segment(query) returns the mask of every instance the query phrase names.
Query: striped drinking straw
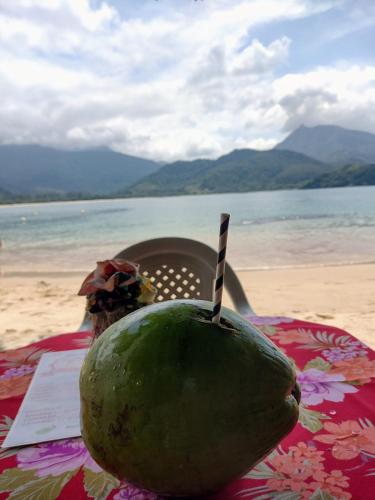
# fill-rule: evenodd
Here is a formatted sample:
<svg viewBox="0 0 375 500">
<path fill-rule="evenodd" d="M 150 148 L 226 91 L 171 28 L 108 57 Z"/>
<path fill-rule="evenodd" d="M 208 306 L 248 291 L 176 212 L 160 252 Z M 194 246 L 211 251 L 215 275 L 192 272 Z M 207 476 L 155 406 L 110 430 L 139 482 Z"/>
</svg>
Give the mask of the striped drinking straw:
<svg viewBox="0 0 375 500">
<path fill-rule="evenodd" d="M 225 261 L 227 240 L 228 232 L 229 221 L 230 215 L 223 212 L 220 219 L 220 232 L 217 263 L 216 270 L 215 292 L 213 314 L 212 320 L 215 324 L 220 322 L 220 316 L 222 296 L 224 283 Z"/>
</svg>

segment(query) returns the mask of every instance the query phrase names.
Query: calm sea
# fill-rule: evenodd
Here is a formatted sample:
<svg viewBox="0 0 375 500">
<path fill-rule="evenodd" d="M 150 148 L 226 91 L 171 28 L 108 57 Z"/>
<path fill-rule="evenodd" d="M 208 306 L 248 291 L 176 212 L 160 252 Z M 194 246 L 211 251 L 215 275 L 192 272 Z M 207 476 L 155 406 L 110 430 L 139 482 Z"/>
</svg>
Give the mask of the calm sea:
<svg viewBox="0 0 375 500">
<path fill-rule="evenodd" d="M 6 206 L 0 207 L 0 237 L 2 244 L 0 251 L 2 273 L 19 272 L 53 271 L 62 272 L 91 270 L 97 260 L 109 258 L 125 247 L 144 239 L 165 236 L 178 236 L 198 239 L 217 248 L 219 212 L 229 212 L 231 216 L 230 230 L 228 242 L 228 260 L 236 269 L 249 268 L 267 268 L 370 262 L 375 260 L 375 186 L 298 191 L 283 191 L 157 198 L 89 201 Z"/>
</svg>

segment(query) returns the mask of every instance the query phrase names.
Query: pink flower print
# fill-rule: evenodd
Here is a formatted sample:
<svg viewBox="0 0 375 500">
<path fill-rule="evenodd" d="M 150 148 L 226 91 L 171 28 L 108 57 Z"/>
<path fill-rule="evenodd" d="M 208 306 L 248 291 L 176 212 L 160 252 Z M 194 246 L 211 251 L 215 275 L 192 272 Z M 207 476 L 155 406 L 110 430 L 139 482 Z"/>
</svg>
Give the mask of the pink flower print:
<svg viewBox="0 0 375 500">
<path fill-rule="evenodd" d="M 343 361 L 338 361 L 334 363 L 331 367 L 329 371 L 331 374 L 335 373 L 339 373 L 343 375 L 347 381 L 359 381 L 363 384 L 371 382 L 371 378 L 375 376 L 375 360 L 369 360 L 367 356 Z"/>
<path fill-rule="evenodd" d="M 7 370 L 0 376 L 0 380 L 8 380 L 14 377 L 19 377 L 33 373 L 35 370 L 35 366 L 25 364 L 17 367 L 12 367 Z"/>
<path fill-rule="evenodd" d="M 323 470 L 322 462 L 324 461 L 323 452 L 318 450 L 314 447 L 309 447 L 306 443 L 300 442 L 295 446 L 290 446 L 288 455 L 277 455 L 272 461 L 272 465 L 277 471 L 290 476 L 297 475 L 300 480 L 305 480 L 318 471 Z"/>
<path fill-rule="evenodd" d="M 317 450 L 314 446 L 309 446 L 304 442 L 300 442 L 295 446 L 289 446 L 289 453 L 292 453 L 295 460 L 301 462 L 299 463 L 304 463 L 308 462 L 313 470 L 318 470 L 322 469 L 321 463 L 325 460 L 323 456 L 325 452 Z"/>
<path fill-rule="evenodd" d="M 35 347 L 29 346 L 30 347 L 21 348 L 10 350 L 4 352 L 0 352 L 0 365 L 3 367 L 9 366 L 11 367 L 23 365 L 27 363 L 35 365 L 43 354 L 49 351 L 44 349 L 39 349 Z"/>
<path fill-rule="evenodd" d="M 324 471 L 323 471 L 320 479 L 312 483 L 315 487 L 315 490 L 319 488 L 322 491 L 330 493 L 334 498 L 345 499 L 349 499 L 353 496 L 348 492 L 344 492 L 343 488 L 349 488 L 348 477 L 344 476 L 342 472 L 338 470 L 334 470 L 329 473 Z"/>
<path fill-rule="evenodd" d="M 266 325 L 277 325 L 281 323 L 291 323 L 295 321 L 294 319 L 286 317 L 272 316 L 271 317 L 267 316 L 245 315 L 246 319 L 253 324 L 257 326 Z"/>
<path fill-rule="evenodd" d="M 317 441 L 332 445 L 332 455 L 336 458 L 342 460 L 349 460 L 357 457 L 362 452 L 366 452 L 371 454 L 375 454 L 375 427 L 371 426 L 366 428 L 362 428 L 359 423 L 353 420 L 349 420 L 341 423 L 342 424 L 328 423 L 330 422 L 324 424 L 324 429 L 330 434 L 319 434 L 313 438 Z"/>
<path fill-rule="evenodd" d="M 351 342 L 343 345 L 339 347 L 335 347 L 327 349 L 322 351 L 323 356 L 332 363 L 339 361 L 347 360 L 362 356 L 366 356 L 367 352 L 363 347 L 364 347 L 362 343 L 358 341 L 351 341 Z"/>
<path fill-rule="evenodd" d="M 344 382 L 345 378 L 342 374 L 332 374 L 313 368 L 297 374 L 297 380 L 300 385 L 301 391 L 301 400 L 306 405 L 317 405 L 323 402 L 324 400 L 336 402 L 340 402 L 344 400 L 344 393 L 354 393 L 358 391 L 358 389 Z"/>
<path fill-rule="evenodd" d="M 323 451 L 318 451 L 315 447 L 309 446 L 306 443 L 300 442 L 295 446 L 290 446 L 287 454 L 278 454 L 268 461 L 274 472 L 274 476 L 266 481 L 266 485 L 272 491 L 293 492 L 298 493 L 300 499 L 307 500 L 311 498 L 317 489 L 330 493 L 336 498 L 348 499 L 352 496 L 341 488 L 348 488 L 348 478 L 343 475 L 341 471 L 336 470 L 329 472 L 325 471 L 322 463 L 325 460 Z"/>
<path fill-rule="evenodd" d="M 81 438 L 76 439 L 70 439 L 41 444 L 35 447 L 29 447 L 21 449 L 17 454 L 18 467 L 22 470 L 35 470 L 38 477 L 44 477 L 49 475 L 58 476 L 66 472 L 75 470 L 83 466 L 94 472 L 101 472 L 102 470 L 91 457 Z"/>
<path fill-rule="evenodd" d="M 142 489 L 139 489 L 130 485 L 125 486 L 127 487 L 121 489 L 114 495 L 113 500 L 157 500 L 158 496 L 155 494 Z"/>
<path fill-rule="evenodd" d="M 322 477 L 324 456 L 322 452 L 313 447 L 309 447 L 304 443 L 300 442 L 295 446 L 290 446 L 288 455 L 277 455 L 272 459 L 269 462 L 276 472 L 275 476 L 267 481 L 267 487 L 274 491 L 291 491 L 298 492 L 303 499 L 309 499 L 316 488 L 312 482 L 311 484 L 311 479 L 317 479 Z"/>
<path fill-rule="evenodd" d="M 310 345 L 314 341 L 314 337 L 312 335 L 310 331 L 304 329 L 298 328 L 300 329 L 292 329 L 284 330 L 276 334 L 274 338 L 278 340 L 280 344 L 285 345 L 294 343 Z"/>
</svg>

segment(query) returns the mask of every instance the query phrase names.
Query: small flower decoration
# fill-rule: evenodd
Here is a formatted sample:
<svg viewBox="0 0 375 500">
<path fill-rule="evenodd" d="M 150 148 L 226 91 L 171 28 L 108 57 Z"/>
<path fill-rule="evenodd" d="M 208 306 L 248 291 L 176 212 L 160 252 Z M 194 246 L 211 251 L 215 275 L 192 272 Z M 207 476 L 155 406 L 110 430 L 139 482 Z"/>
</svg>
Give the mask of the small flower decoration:
<svg viewBox="0 0 375 500">
<path fill-rule="evenodd" d="M 118 284 L 120 279 L 122 284 L 130 284 L 134 282 L 139 270 L 139 265 L 134 263 L 129 262 L 122 259 L 115 259 L 111 260 L 101 261 L 97 262 L 97 268 L 86 277 L 77 295 L 89 295 L 98 291 L 103 290 L 110 292 L 112 292 Z"/>
<path fill-rule="evenodd" d="M 95 313 L 102 311 L 114 311 L 120 307 L 126 307 L 130 311 L 149 304 L 153 302 L 156 294 L 156 290 L 151 283 L 149 279 L 143 276 L 139 272 L 139 265 L 122 259 L 114 259 L 97 262 L 97 268 L 86 277 L 77 295 L 86 295 L 88 299 L 88 312 Z"/>
</svg>

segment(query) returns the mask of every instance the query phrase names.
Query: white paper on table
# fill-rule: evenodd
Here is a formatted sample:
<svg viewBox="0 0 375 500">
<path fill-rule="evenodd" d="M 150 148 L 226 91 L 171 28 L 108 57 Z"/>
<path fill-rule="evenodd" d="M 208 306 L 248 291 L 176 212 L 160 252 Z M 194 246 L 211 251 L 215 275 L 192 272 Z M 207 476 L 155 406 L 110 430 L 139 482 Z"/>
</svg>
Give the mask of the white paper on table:
<svg viewBox="0 0 375 500">
<path fill-rule="evenodd" d="M 46 441 L 76 437 L 81 436 L 80 425 L 80 410 L 79 375 L 83 361 L 88 349 L 73 350 L 47 353 L 42 355 L 26 394 L 11 428 L 3 443 L 2 448 L 33 444 Z"/>
</svg>

